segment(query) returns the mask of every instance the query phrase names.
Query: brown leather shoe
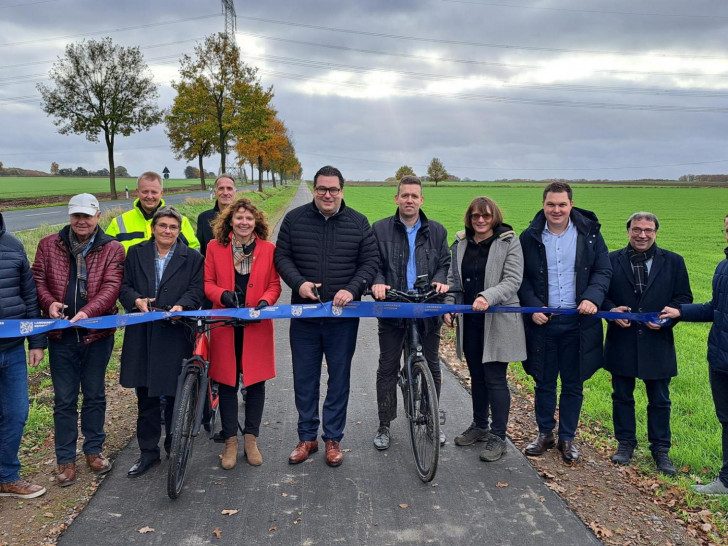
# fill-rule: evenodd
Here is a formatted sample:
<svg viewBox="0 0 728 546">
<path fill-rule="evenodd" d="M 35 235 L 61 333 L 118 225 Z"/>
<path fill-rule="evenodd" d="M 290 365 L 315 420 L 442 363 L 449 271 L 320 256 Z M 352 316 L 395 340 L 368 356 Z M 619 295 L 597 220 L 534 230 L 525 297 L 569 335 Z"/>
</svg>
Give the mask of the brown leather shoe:
<svg viewBox="0 0 728 546">
<path fill-rule="evenodd" d="M 41 486 L 35 485 L 23 479 L 9 483 L 0 483 L 0 497 L 13 497 L 25 499 L 30 499 L 38 497 L 46 493 L 46 488 Z"/>
<path fill-rule="evenodd" d="M 571 464 L 577 462 L 580 456 L 577 448 L 573 445 L 573 441 L 559 439 L 558 444 L 558 450 L 561 451 L 564 462 Z"/>
<path fill-rule="evenodd" d="M 58 472 L 56 477 L 58 485 L 62 487 L 66 487 L 71 485 L 75 483 L 76 479 L 76 465 L 75 461 L 70 463 L 62 463 L 58 465 Z"/>
<path fill-rule="evenodd" d="M 553 448 L 556 442 L 552 431 L 548 433 L 539 433 L 536 439 L 526 446 L 524 453 L 528 456 L 540 456 L 549 449 Z"/>
<path fill-rule="evenodd" d="M 337 467 L 341 465 L 344 457 L 342 451 L 341 451 L 339 442 L 334 440 L 327 440 L 325 445 L 326 449 L 326 464 L 332 467 Z"/>
<path fill-rule="evenodd" d="M 112 467 L 112 463 L 101 453 L 93 453 L 91 454 L 86 454 L 85 458 L 88 465 L 92 471 L 98 474 L 104 474 L 110 471 Z"/>
<path fill-rule="evenodd" d="M 289 457 L 289 464 L 298 464 L 308 459 L 309 455 L 318 451 L 318 441 L 300 441 Z"/>
</svg>

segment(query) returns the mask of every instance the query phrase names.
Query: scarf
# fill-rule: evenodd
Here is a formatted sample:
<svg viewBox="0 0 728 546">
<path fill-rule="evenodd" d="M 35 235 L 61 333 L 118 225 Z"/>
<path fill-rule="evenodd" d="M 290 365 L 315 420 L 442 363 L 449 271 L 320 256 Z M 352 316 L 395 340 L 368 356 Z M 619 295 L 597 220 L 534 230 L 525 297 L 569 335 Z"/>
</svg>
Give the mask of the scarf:
<svg viewBox="0 0 728 546">
<path fill-rule="evenodd" d="M 255 235 L 247 245 L 239 242 L 233 235 L 232 242 L 232 247 L 234 267 L 237 273 L 241 275 L 249 274 L 251 269 L 251 257 L 256 243 L 256 239 Z"/>
<path fill-rule="evenodd" d="M 94 240 L 99 229 L 98 226 L 89 239 L 83 242 L 79 242 L 78 238 L 73 230 L 69 230 L 69 238 L 71 255 L 76 260 L 76 274 L 78 289 L 81 296 L 84 300 L 88 301 L 87 284 L 87 280 L 88 276 L 85 259 L 84 259 Z"/>
<path fill-rule="evenodd" d="M 653 244 L 646 252 L 637 252 L 630 245 L 628 246 L 627 255 L 630 261 L 635 284 L 635 292 L 638 296 L 642 294 L 646 286 L 648 278 L 648 271 L 646 266 L 646 262 L 654 257 L 656 250 L 656 244 Z"/>
</svg>

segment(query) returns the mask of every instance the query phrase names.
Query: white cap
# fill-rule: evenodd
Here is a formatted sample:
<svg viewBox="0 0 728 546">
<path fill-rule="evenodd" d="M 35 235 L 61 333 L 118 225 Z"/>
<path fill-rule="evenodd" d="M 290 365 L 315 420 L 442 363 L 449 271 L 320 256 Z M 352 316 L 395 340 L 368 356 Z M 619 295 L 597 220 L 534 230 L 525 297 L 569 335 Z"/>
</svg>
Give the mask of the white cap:
<svg viewBox="0 0 728 546">
<path fill-rule="evenodd" d="M 90 216 L 94 216 L 98 213 L 100 209 L 98 201 L 92 194 L 84 193 L 73 196 L 70 200 L 68 206 L 68 211 L 69 215 L 78 213 L 82 214 L 86 214 Z"/>
</svg>

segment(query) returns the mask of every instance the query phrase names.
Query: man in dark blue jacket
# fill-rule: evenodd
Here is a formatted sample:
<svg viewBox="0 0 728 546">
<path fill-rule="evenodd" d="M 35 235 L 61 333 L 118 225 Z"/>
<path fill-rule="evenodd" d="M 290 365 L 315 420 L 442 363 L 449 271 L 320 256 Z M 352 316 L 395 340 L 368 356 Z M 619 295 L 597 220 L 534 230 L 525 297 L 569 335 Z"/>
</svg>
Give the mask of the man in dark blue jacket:
<svg viewBox="0 0 728 546">
<path fill-rule="evenodd" d="M 728 495 L 728 345 L 726 341 L 728 337 L 728 247 L 724 251 L 726 258 L 719 263 L 715 271 L 712 283 L 712 299 L 708 303 L 683 305 L 678 308 L 668 306 L 664 308 L 660 318 L 680 319 L 690 322 L 712 322 L 713 324 L 709 333 L 707 358 L 709 365 L 709 378 L 716 414 L 722 428 L 722 466 L 716 479 L 708 484 L 691 486 L 696 492 L 708 495 Z M 724 232 L 728 243 L 728 215 L 724 219 Z"/>
<path fill-rule="evenodd" d="M 28 499 L 43 495 L 46 491 L 45 487 L 32 484 L 20 478 L 20 464 L 18 453 L 29 408 L 27 368 L 24 338 L 0 338 L 0 496 Z M 0 213 L 0 299 L 0 319 L 26 319 L 41 318 L 35 283 L 23 245 L 16 237 L 6 231 L 4 220 Z M 45 335 L 30 335 L 28 341 L 30 366 L 36 367 L 43 358 L 45 348 L 47 344 Z"/>
<path fill-rule="evenodd" d="M 557 379 L 561 378 L 559 409 L 558 447 L 565 462 L 570 463 L 579 460 L 579 453 L 573 442 L 583 399 L 583 382 L 603 365 L 603 333 L 601 320 L 593 316 L 601 306 L 609 286 L 612 271 L 607 248 L 600 232 L 600 225 L 594 212 L 573 207 L 572 189 L 567 183 L 556 182 L 548 185 L 543 191 L 543 207 L 520 237 L 524 258 L 524 276 L 519 295 L 521 306 L 576 309 L 578 314 L 548 314 L 538 312 L 524 318 L 528 359 L 523 362 L 524 368 L 535 380 L 535 411 L 539 432 L 537 438 L 526 447 L 525 454 L 538 457 L 556 444 L 553 432 L 556 425 Z"/>
<path fill-rule="evenodd" d="M 344 204 L 343 195 L 344 178 L 339 170 L 325 165 L 314 176 L 314 201 L 296 208 L 287 213 L 281 224 L 274 257 L 275 265 L 281 277 L 292 290 L 291 304 L 296 304 L 332 301 L 334 306 L 343 307 L 353 300 L 358 300 L 374 278 L 378 263 L 376 243 L 367 218 Z M 350 368 L 355 349 L 359 318 L 303 319 L 290 320 L 290 341 L 293 365 L 295 401 L 299 415 L 298 426 L 299 443 L 289 457 L 289 463 L 297 464 L 306 460 L 310 454 L 318 450 L 320 382 L 322 357 L 326 358 L 328 374 L 327 392 L 322 411 L 323 438 L 326 446 L 326 461 L 329 466 L 338 466 L 344 461 L 340 445 L 344 432 L 350 385 Z"/>
<path fill-rule="evenodd" d="M 424 200 L 420 178 L 405 175 L 400 181 L 395 199 L 398 209 L 393 216 L 378 221 L 372 226 L 379 250 L 380 265 L 372 287 L 373 296 L 378 300 L 385 299 L 387 289 L 393 288 L 402 291 L 413 290 L 417 280 L 421 276 L 440 293 L 447 293 L 448 287 L 446 283 L 450 260 L 446 229 L 440 224 L 427 218 L 421 208 Z M 386 450 L 390 444 L 390 422 L 396 417 L 397 397 L 396 386 L 405 336 L 405 322 L 401 319 L 378 319 L 378 332 L 380 353 L 376 384 L 377 390 L 377 401 L 380 424 L 373 443 L 378 450 Z M 425 334 L 422 338 L 424 353 L 435 382 L 438 399 L 440 395 L 441 377 L 439 352 L 440 340 L 440 317 L 424 320 Z M 445 434 L 441 429 L 440 436 L 441 445 L 445 443 Z"/>
<path fill-rule="evenodd" d="M 659 471 L 670 476 L 677 473 L 668 455 L 671 444 L 670 416 L 671 406 L 669 389 L 671 378 L 677 375 L 677 364 L 672 326 L 618 319 L 608 323 L 605 347 L 605 367 L 612 375 L 612 389 L 613 421 L 618 447 L 611 460 L 617 464 L 628 464 L 637 445 L 634 395 L 635 379 L 643 379 L 648 397 L 647 416 L 648 438 L 652 454 Z M 687 270 L 682 256 L 658 247 L 655 242 L 659 226 L 658 218 L 650 212 L 636 212 L 627 221 L 628 246 L 609 255 L 613 270 L 609 291 L 602 305 L 603 310 L 618 312 L 659 312 L 667 305 L 673 307 L 693 302 Z"/>
</svg>

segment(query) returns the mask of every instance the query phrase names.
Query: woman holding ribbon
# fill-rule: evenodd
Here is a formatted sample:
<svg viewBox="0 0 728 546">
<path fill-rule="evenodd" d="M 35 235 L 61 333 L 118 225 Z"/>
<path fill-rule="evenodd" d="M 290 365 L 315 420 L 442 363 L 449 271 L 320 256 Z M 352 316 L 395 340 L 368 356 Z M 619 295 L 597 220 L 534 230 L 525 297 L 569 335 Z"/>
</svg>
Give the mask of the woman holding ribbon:
<svg viewBox="0 0 728 546">
<path fill-rule="evenodd" d="M 489 463 L 500 459 L 506 451 L 506 432 L 510 406 L 510 394 L 506 377 L 508 362 L 526 359 L 526 345 L 522 317 L 516 313 L 465 313 L 458 325 L 458 340 L 464 353 L 471 378 L 473 413 L 473 423 L 460 435 L 455 438 L 455 444 L 461 446 L 471 445 L 478 441 L 485 442 L 485 448 L 480 454 L 480 459 Z M 471 305 L 474 311 L 486 311 L 492 306 L 519 306 L 517 293 L 522 281 L 523 257 L 519 239 L 510 225 L 503 223 L 503 216 L 497 204 L 489 197 L 477 197 L 470 204 L 464 216 L 465 229 L 456 234 L 456 239 L 451 248 L 452 258 L 447 284 L 458 294 L 458 303 Z M 445 323 L 452 325 L 452 317 L 446 314 Z"/>
<path fill-rule="evenodd" d="M 160 396 L 166 396 L 165 423 L 168 428 L 171 424 L 180 363 L 192 353 L 192 340 L 185 330 L 171 321 L 160 320 L 126 327 L 121 356 L 120 384 L 128 388 L 136 388 L 138 408 L 137 427 L 137 439 L 142 454 L 127 474 L 130 478 L 140 476 L 160 462 L 159 440 L 161 433 Z M 152 239 L 130 247 L 127 255 L 119 300 L 128 312 L 148 312 L 156 308 L 173 311 L 194 310 L 200 307 L 203 297 L 203 258 L 199 252 L 188 247 L 179 237 L 183 217 L 173 207 L 158 208 L 151 221 Z M 169 453 L 172 438 L 167 428 L 165 450 Z"/>
<path fill-rule="evenodd" d="M 267 240 L 269 229 L 265 215 L 248 198 L 240 198 L 221 212 L 213 224 L 214 238 L 207 247 L 204 277 L 205 295 L 213 304 L 213 309 L 240 307 L 254 307 L 258 310 L 275 303 L 281 294 L 280 278 L 273 262 L 275 245 Z M 220 411 L 222 430 L 221 435 L 226 441 L 220 464 L 225 470 L 236 466 L 238 447 L 238 405 L 237 392 L 242 382 L 246 390 L 244 437 L 244 451 L 249 465 L 258 466 L 263 462 L 257 443 L 265 398 L 265 381 L 275 377 L 275 356 L 272 320 L 261 320 L 242 327 L 227 326 L 211 330 L 210 357 L 210 378 L 219 383 Z"/>
</svg>

